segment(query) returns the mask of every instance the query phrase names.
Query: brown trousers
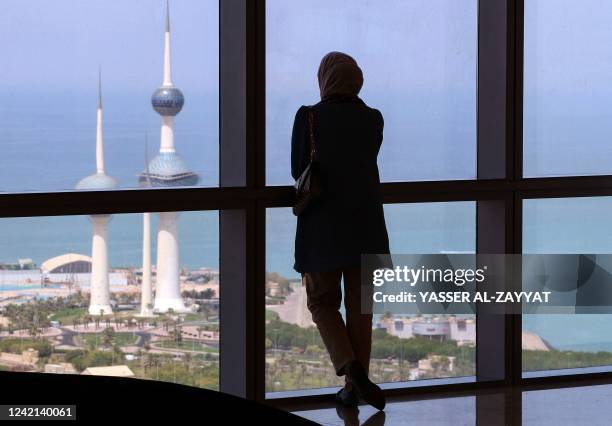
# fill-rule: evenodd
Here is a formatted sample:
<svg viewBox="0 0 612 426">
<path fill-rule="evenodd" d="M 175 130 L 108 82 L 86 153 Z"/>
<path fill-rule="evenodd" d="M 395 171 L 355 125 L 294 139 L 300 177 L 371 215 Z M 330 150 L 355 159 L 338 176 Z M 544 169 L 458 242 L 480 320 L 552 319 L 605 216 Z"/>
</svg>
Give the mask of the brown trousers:
<svg viewBox="0 0 612 426">
<path fill-rule="evenodd" d="M 362 314 L 360 268 L 348 268 L 331 272 L 313 273 L 306 273 L 301 276 L 306 287 L 307 297 L 307 305 L 312 315 L 312 319 L 319 331 L 338 376 L 344 375 L 343 367 L 350 361 L 358 360 L 368 372 L 370 359 L 372 332 L 372 314 Z M 341 280 L 344 276 L 344 303 L 346 315 L 346 324 L 343 320 L 340 310 L 342 298 Z"/>
</svg>

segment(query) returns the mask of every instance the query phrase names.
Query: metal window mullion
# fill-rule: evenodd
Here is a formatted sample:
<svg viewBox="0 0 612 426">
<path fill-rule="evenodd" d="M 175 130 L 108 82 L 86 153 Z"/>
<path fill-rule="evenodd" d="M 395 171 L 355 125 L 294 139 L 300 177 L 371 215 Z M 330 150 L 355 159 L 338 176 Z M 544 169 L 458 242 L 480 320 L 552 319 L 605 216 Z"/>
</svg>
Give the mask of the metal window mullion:
<svg viewBox="0 0 612 426">
<path fill-rule="evenodd" d="M 513 27 L 511 8 L 512 0 L 479 0 L 478 9 L 478 69 L 477 126 L 477 180 L 499 180 L 499 185 L 508 189 L 497 193 L 495 197 L 477 200 L 476 219 L 477 253 L 489 254 L 510 252 L 513 244 L 513 187 L 514 153 L 511 129 L 513 114 L 509 112 L 513 107 L 513 79 L 508 71 L 512 64 L 511 55 Z M 478 381 L 509 381 L 513 372 L 509 369 L 511 357 L 510 337 L 512 333 L 510 317 L 490 314 L 477 314 L 476 374 Z"/>
</svg>

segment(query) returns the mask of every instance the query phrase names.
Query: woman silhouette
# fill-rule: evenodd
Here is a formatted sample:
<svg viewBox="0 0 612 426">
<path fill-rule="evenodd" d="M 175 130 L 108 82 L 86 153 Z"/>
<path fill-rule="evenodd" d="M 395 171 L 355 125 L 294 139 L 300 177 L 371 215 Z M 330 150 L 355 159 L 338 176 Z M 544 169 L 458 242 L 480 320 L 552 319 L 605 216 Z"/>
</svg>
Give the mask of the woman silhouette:
<svg viewBox="0 0 612 426">
<path fill-rule="evenodd" d="M 301 273 L 307 293 L 307 304 L 328 351 L 337 375 L 344 375 L 346 384 L 336 395 L 337 401 L 348 406 L 357 405 L 359 398 L 381 410 L 385 407 L 385 398 L 380 388 L 369 380 L 368 375 L 371 348 L 372 322 L 371 311 L 362 313 L 361 278 L 361 254 L 389 253 L 389 245 L 381 196 L 377 156 L 383 140 L 383 118 L 381 112 L 366 105 L 358 96 L 363 83 L 362 70 L 350 55 L 332 51 L 323 57 L 318 72 L 321 101 L 311 107 L 303 106 L 297 111 L 292 134 L 292 175 L 296 180 L 308 165 L 310 158 L 309 110 L 313 115 L 314 137 L 323 191 L 322 195 L 310 204 L 298 217 L 295 245 L 295 270 Z M 344 278 L 344 304 L 347 318 L 344 323 L 340 310 L 342 299 L 341 279 Z"/>
</svg>

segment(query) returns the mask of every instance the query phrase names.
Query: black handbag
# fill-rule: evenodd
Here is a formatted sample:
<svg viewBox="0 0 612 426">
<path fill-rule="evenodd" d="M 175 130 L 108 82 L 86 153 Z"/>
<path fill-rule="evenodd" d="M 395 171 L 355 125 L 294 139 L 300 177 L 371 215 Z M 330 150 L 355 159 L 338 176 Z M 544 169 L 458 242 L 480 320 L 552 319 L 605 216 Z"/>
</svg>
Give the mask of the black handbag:
<svg viewBox="0 0 612 426">
<path fill-rule="evenodd" d="M 295 183 L 296 199 L 293 210 L 294 215 L 298 216 L 321 195 L 322 190 L 320 165 L 318 161 L 314 133 L 314 115 L 311 108 L 308 113 L 310 145 L 310 160 L 307 166 Z"/>
</svg>

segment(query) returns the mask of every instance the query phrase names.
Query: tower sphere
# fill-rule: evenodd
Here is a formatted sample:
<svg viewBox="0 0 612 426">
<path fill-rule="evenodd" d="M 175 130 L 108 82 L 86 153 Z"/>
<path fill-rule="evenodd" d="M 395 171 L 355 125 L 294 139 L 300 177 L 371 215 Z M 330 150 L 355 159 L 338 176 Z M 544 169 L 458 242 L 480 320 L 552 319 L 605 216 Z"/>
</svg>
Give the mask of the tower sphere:
<svg viewBox="0 0 612 426">
<path fill-rule="evenodd" d="M 117 187 L 117 181 L 113 178 L 103 173 L 95 173 L 80 180 L 76 185 L 75 189 L 80 190 L 109 190 L 113 189 Z"/>
<path fill-rule="evenodd" d="M 154 110 L 162 116 L 176 116 L 181 110 L 184 104 L 184 97 L 182 93 L 178 88 L 172 87 L 160 87 L 153 93 L 151 100 Z"/>
</svg>

